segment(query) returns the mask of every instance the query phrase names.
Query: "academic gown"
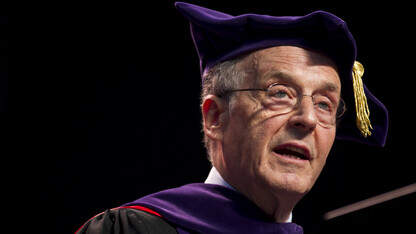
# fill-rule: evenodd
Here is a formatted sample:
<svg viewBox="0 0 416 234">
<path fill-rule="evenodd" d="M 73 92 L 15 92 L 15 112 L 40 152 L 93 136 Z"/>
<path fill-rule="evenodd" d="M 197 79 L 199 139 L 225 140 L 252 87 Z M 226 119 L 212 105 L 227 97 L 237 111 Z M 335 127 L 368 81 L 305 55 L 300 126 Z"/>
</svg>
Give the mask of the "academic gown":
<svg viewBox="0 0 416 234">
<path fill-rule="evenodd" d="M 94 217 L 88 221 L 78 230 L 77 234 L 100 233 L 118 233 L 122 234 L 133 233 L 238 233 L 250 233 L 299 234 L 303 233 L 303 229 L 294 223 L 276 223 L 261 210 L 251 201 L 242 195 L 235 191 L 226 187 L 218 185 L 197 183 L 163 191 L 149 195 L 114 209 L 108 210 Z"/>
</svg>

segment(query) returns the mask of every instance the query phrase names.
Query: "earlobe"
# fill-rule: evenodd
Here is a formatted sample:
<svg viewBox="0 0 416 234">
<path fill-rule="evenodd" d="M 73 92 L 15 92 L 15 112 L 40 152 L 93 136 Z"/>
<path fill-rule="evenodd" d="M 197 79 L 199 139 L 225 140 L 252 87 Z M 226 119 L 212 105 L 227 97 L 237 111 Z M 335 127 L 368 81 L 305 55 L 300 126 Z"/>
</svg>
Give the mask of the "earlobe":
<svg viewBox="0 0 416 234">
<path fill-rule="evenodd" d="M 204 131 L 206 135 L 210 138 L 214 140 L 221 140 L 222 138 L 222 123 L 221 116 L 223 112 L 223 101 L 219 98 L 215 96 L 211 95 L 210 95 L 204 99 L 202 106 L 203 124 Z"/>
</svg>

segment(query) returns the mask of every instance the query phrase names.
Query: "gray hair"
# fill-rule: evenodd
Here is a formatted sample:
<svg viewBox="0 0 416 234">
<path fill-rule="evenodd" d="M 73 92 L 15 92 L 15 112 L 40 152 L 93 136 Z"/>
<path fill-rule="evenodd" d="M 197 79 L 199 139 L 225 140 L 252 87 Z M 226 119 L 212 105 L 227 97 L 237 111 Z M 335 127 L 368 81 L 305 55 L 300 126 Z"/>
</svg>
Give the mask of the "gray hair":
<svg viewBox="0 0 416 234">
<path fill-rule="evenodd" d="M 245 77 L 245 73 L 242 69 L 238 69 L 237 64 L 243 59 L 240 57 L 235 59 L 229 60 L 218 64 L 212 67 L 206 72 L 204 73 L 203 78 L 201 97 L 201 104 L 206 96 L 210 94 L 215 95 L 221 97 L 227 94 L 227 91 L 241 87 Z"/>
<path fill-rule="evenodd" d="M 241 56 L 234 59 L 229 60 L 218 64 L 212 67 L 206 72 L 204 73 L 203 78 L 201 97 L 201 108 L 204 101 L 207 95 L 214 95 L 219 97 L 226 101 L 229 109 L 232 109 L 234 105 L 232 93 L 229 93 L 230 90 L 238 89 L 242 87 L 246 78 L 247 74 L 244 68 L 239 67 L 238 65 L 242 60 L 246 56 Z M 204 139 L 203 141 L 207 150 L 209 159 L 211 159 L 210 152 L 210 140 L 204 133 Z M 203 133 L 203 127 L 202 130 Z"/>
</svg>

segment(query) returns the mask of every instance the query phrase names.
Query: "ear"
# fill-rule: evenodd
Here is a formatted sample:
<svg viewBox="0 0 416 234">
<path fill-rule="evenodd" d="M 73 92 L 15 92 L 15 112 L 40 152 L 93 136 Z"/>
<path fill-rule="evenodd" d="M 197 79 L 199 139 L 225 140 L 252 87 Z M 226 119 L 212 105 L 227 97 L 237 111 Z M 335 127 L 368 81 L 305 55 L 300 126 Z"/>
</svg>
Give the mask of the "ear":
<svg viewBox="0 0 416 234">
<path fill-rule="evenodd" d="M 212 95 L 208 95 L 204 100 L 202 104 L 203 126 L 206 136 L 213 140 L 222 140 L 224 121 L 222 117 L 224 112 L 224 107 L 225 105 L 223 100 L 216 96 Z"/>
</svg>

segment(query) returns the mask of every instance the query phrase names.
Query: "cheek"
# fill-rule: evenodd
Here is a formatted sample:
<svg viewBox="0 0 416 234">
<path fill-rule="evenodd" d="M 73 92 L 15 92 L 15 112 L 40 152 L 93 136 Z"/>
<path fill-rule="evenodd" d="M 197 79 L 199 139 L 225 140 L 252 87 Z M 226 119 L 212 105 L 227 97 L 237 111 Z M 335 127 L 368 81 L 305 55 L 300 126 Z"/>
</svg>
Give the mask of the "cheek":
<svg viewBox="0 0 416 234">
<path fill-rule="evenodd" d="M 251 115 L 240 113 L 236 113 L 230 118 L 229 125 L 225 131 L 224 146 L 227 152 L 225 152 L 227 156 L 232 156 L 234 163 L 238 161 L 239 167 L 242 168 L 248 172 L 255 173 L 258 171 L 258 167 L 266 163 L 269 148 L 270 141 L 273 137 L 282 127 L 287 120 L 283 118 L 271 118 L 269 113 L 266 111 L 254 111 Z"/>
<path fill-rule="evenodd" d="M 258 114 L 257 118 L 251 122 L 251 125 L 246 127 L 251 131 L 252 137 L 251 142 L 248 143 L 253 147 L 256 148 L 258 154 L 263 156 L 268 155 L 271 148 L 271 144 L 276 142 L 273 140 L 275 136 L 282 135 L 280 132 L 284 131 L 284 129 L 288 120 L 287 116 L 274 116 L 270 115 L 267 111 L 265 111 Z"/>
<path fill-rule="evenodd" d="M 316 180 L 326 163 L 326 161 L 335 139 L 335 130 L 326 130 L 324 131 L 318 132 L 317 131 L 315 141 L 316 139 L 316 148 L 317 156 L 312 165 L 313 165 L 313 171 L 315 179 Z"/>
<path fill-rule="evenodd" d="M 322 160 L 326 160 L 334 142 L 336 133 L 335 129 L 329 129 L 327 130 L 317 131 L 315 141 L 316 139 L 316 145 L 318 154 L 318 158 L 322 158 Z"/>
</svg>

